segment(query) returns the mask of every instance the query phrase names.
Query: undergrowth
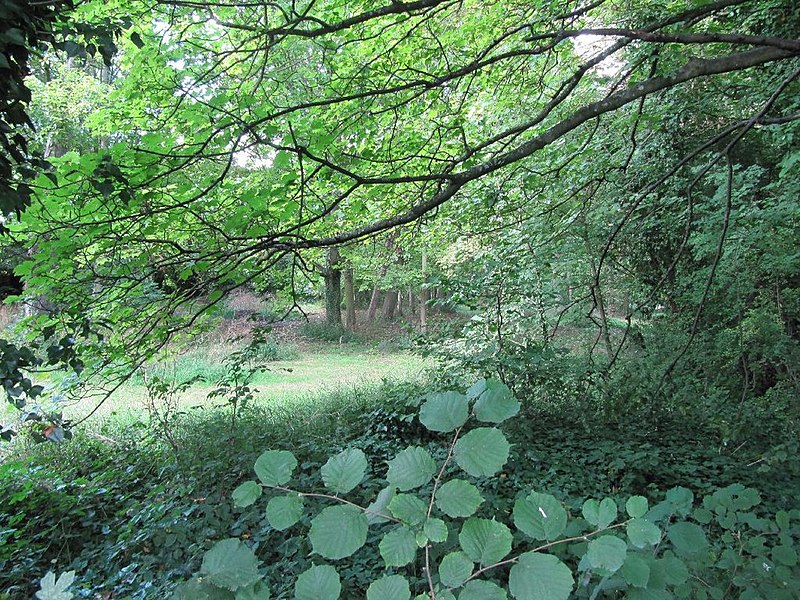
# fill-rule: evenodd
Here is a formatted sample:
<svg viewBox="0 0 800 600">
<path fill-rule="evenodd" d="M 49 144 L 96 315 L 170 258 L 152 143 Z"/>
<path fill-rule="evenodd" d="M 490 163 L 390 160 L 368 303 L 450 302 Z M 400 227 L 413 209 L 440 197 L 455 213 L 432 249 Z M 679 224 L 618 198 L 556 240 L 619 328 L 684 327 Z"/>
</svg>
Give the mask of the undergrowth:
<svg viewBox="0 0 800 600">
<path fill-rule="evenodd" d="M 235 537 L 252 544 L 259 559 L 279 572 L 296 573 L 309 565 L 309 549 L 301 537 L 275 532 L 259 508 L 234 509 L 230 494 L 243 481 L 252 477 L 252 464 L 265 448 L 292 450 L 304 472 L 316 472 L 331 455 L 347 446 L 359 448 L 375 459 L 365 481 L 364 500 L 379 489 L 385 462 L 408 444 L 434 449 L 434 437 L 415 419 L 418 399 L 426 394 L 425 384 L 388 384 L 341 390 L 323 397 L 269 407 L 251 405 L 238 416 L 235 430 L 231 430 L 227 411 L 209 410 L 181 414 L 175 425 L 175 447 L 162 442 L 151 430 L 107 425 L 102 435 L 83 430 L 69 444 L 19 445 L 0 470 L 0 598 L 30 598 L 44 573 L 75 570 L 78 598 L 167 598 L 176 584 L 197 570 L 204 552 L 220 539 Z M 800 488 L 800 469 L 789 448 L 783 460 L 771 448 L 750 446 L 730 448 L 713 443 L 697 422 L 667 422 L 657 431 L 632 423 L 623 432 L 599 424 L 594 427 L 568 410 L 528 406 L 506 431 L 512 445 L 510 457 L 500 476 L 487 480 L 483 488 L 488 506 L 495 512 L 507 511 L 520 490 L 532 488 L 553 494 L 571 510 L 579 511 L 584 498 L 644 496 L 658 502 L 663 491 L 680 484 L 700 497 L 735 482 L 760 490 L 763 511 L 797 509 L 796 490 Z M 355 582 L 363 574 L 357 561 L 341 573 Z M 278 597 L 291 597 L 289 577 L 285 588 Z"/>
</svg>

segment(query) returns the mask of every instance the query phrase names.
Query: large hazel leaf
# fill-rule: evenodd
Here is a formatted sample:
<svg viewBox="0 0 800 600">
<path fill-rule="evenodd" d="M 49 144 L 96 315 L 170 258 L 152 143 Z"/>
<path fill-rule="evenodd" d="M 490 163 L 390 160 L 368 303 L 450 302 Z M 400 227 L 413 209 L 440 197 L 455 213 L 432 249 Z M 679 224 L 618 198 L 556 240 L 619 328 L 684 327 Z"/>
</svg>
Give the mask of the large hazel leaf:
<svg viewBox="0 0 800 600">
<path fill-rule="evenodd" d="M 442 584 L 451 588 L 460 586 L 467 580 L 472 573 L 474 564 L 464 552 L 456 551 L 448 554 L 442 558 L 439 567 L 439 577 Z"/>
<path fill-rule="evenodd" d="M 618 510 L 616 503 L 612 498 L 606 498 L 599 502 L 593 499 L 586 500 L 583 505 L 582 514 L 587 521 L 598 529 L 604 529 L 610 525 L 616 519 Z"/>
<path fill-rule="evenodd" d="M 621 539 L 611 535 L 605 535 L 589 542 L 587 552 L 587 557 L 592 567 L 613 573 L 620 569 L 625 561 L 627 553 L 627 544 Z"/>
<path fill-rule="evenodd" d="M 508 460 L 510 445 L 501 431 L 495 428 L 479 428 L 471 431 L 458 440 L 454 448 L 454 458 L 459 467 L 474 477 L 487 477 L 496 474 Z"/>
<path fill-rule="evenodd" d="M 661 538 L 661 530 L 655 525 L 649 521 L 643 518 L 633 518 L 626 525 L 626 531 L 629 539 L 632 545 L 638 548 L 643 548 L 649 545 L 651 546 L 657 544 Z"/>
<path fill-rule="evenodd" d="M 667 536 L 677 554 L 684 557 L 692 557 L 704 551 L 708 547 L 708 542 L 705 533 L 698 525 L 688 522 L 677 522 L 670 526 Z"/>
<path fill-rule="evenodd" d="M 389 483 L 396 486 L 402 491 L 407 491 L 428 483 L 433 477 L 436 470 L 436 463 L 428 451 L 420 447 L 410 447 L 402 451 L 388 463 L 387 479 Z"/>
<path fill-rule="evenodd" d="M 476 486 L 464 480 L 458 479 L 454 479 L 445 483 L 437 490 L 435 504 L 443 512 L 452 518 L 463 517 L 468 517 L 474 514 L 477 509 L 484 500 Z"/>
<path fill-rule="evenodd" d="M 574 583 L 570 569 L 555 556 L 536 552 L 528 552 L 520 556 L 518 561 L 511 569 L 509 573 L 509 589 L 513 597 L 519 600 L 567 600 L 571 593 Z"/>
<path fill-rule="evenodd" d="M 329 459 L 321 469 L 322 478 L 326 487 L 337 494 L 346 494 L 356 487 L 363 479 L 368 465 L 364 452 L 356 448 L 352 448 L 343 451 Z"/>
<path fill-rule="evenodd" d="M 443 520 L 436 518 L 428 518 L 425 523 L 423 530 L 426 537 L 436 543 L 441 543 L 446 541 L 448 536 L 448 529 L 446 524 Z"/>
<path fill-rule="evenodd" d="M 453 431 L 465 423 L 469 414 L 468 399 L 463 395 L 453 391 L 431 394 L 426 401 L 420 408 L 419 417 L 420 422 L 430 431 L 446 433 Z"/>
<path fill-rule="evenodd" d="M 268 503 L 266 510 L 266 516 L 270 526 L 279 531 L 284 531 L 298 522 L 302 516 L 304 507 L 303 499 L 298 494 L 286 494 L 288 495 L 279 496 L 272 498 Z"/>
<path fill-rule="evenodd" d="M 638 518 L 644 516 L 648 511 L 648 499 L 642 496 L 631 496 L 626 503 L 625 508 L 628 515 L 633 518 Z"/>
<path fill-rule="evenodd" d="M 397 575 L 388 575 L 371 583 L 367 590 L 367 600 L 410 600 L 411 594 L 409 583 L 403 576 Z"/>
<path fill-rule="evenodd" d="M 516 527 L 532 538 L 538 540 L 552 541 L 559 537 L 566 528 L 567 514 L 559 501 L 551 495 L 532 492 L 528 496 L 516 500 L 513 511 L 513 517 Z"/>
<path fill-rule="evenodd" d="M 485 566 L 493 564 L 500 561 L 511 552 L 512 540 L 512 533 L 506 525 L 493 520 L 472 517 L 465 522 L 459 535 L 459 542 L 462 549 L 473 561 Z"/>
<path fill-rule="evenodd" d="M 423 524 L 427 517 L 427 513 L 428 505 L 415 495 L 409 494 L 398 494 L 392 500 L 389 505 L 389 509 L 392 514 L 392 516 L 413 527 L 416 527 Z"/>
<path fill-rule="evenodd" d="M 200 570 L 214 585 L 234 591 L 238 589 L 255 583 L 260 577 L 258 570 L 258 561 L 253 551 L 238 539 L 234 538 L 229 538 L 217 542 L 210 550 L 205 553 Z"/>
<path fill-rule="evenodd" d="M 626 582 L 631 586 L 643 588 L 647 586 L 650 575 L 650 568 L 646 560 L 637 554 L 629 553 L 619 573 Z"/>
<path fill-rule="evenodd" d="M 495 379 L 488 379 L 485 383 L 485 388 L 476 401 L 474 407 L 474 412 L 477 419 L 483 422 L 500 423 L 516 415 L 520 409 L 520 403 L 514 396 L 510 388 L 500 381 Z"/>
<path fill-rule="evenodd" d="M 458 600 L 508 600 L 508 596 L 504 590 L 492 582 L 480 580 L 473 580 L 466 583 L 463 589 L 458 596 Z"/>
<path fill-rule="evenodd" d="M 339 575 L 335 568 L 329 565 L 321 565 L 319 566 L 313 566 L 301 574 L 298 578 L 295 585 L 295 600 L 337 600 L 341 592 L 341 584 Z"/>
<path fill-rule="evenodd" d="M 246 481 L 235 488 L 231 496 L 235 506 L 241 508 L 247 507 L 255 503 L 262 494 L 262 487 L 256 481 Z"/>
<path fill-rule="evenodd" d="M 364 545 L 367 536 L 368 524 L 366 515 L 358 508 L 348 505 L 339 505 L 325 508 L 312 520 L 309 535 L 312 547 L 315 552 L 328 559 L 335 560 L 348 557 Z"/>
<path fill-rule="evenodd" d="M 379 551 L 387 567 L 399 567 L 404 566 L 410 563 L 415 559 L 417 549 L 414 532 L 405 526 L 401 526 L 386 533 L 379 544 Z"/>
<path fill-rule="evenodd" d="M 390 485 L 380 491 L 375 501 L 368 505 L 366 511 L 369 525 L 387 522 L 389 520 L 382 515 L 389 515 L 388 505 L 396 494 L 396 486 Z"/>
<path fill-rule="evenodd" d="M 279 450 L 270 450 L 265 452 L 256 460 L 254 468 L 259 479 L 267 486 L 281 486 L 287 483 L 291 478 L 292 473 L 297 465 L 296 459 L 291 452 Z"/>
</svg>

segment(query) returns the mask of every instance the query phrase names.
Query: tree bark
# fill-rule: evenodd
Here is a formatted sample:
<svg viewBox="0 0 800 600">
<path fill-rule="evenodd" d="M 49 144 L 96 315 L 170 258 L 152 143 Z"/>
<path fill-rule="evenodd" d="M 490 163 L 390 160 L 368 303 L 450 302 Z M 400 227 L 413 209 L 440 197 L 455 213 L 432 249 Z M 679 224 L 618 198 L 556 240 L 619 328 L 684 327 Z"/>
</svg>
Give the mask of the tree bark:
<svg viewBox="0 0 800 600">
<path fill-rule="evenodd" d="M 326 320 L 329 325 L 337 326 L 341 327 L 342 323 L 341 314 L 341 270 L 339 266 L 340 260 L 340 255 L 337 247 L 332 247 L 328 249 L 327 260 L 327 265 L 324 272 L 325 288 L 326 310 Z"/>
<path fill-rule="evenodd" d="M 430 297 L 430 293 L 425 284 L 427 273 L 427 254 L 423 252 L 422 259 L 422 264 L 421 268 L 422 272 L 422 286 L 420 290 L 420 296 L 419 300 L 420 304 L 420 329 L 421 333 L 426 334 L 427 332 L 427 320 L 428 302 Z"/>
<path fill-rule="evenodd" d="M 344 272 L 345 312 L 345 325 L 348 330 L 355 331 L 356 327 L 355 294 L 354 292 L 353 269 L 348 267 Z"/>
<path fill-rule="evenodd" d="M 398 290 L 388 290 L 384 298 L 382 313 L 383 320 L 390 321 L 394 319 L 395 313 L 398 303 Z"/>
</svg>

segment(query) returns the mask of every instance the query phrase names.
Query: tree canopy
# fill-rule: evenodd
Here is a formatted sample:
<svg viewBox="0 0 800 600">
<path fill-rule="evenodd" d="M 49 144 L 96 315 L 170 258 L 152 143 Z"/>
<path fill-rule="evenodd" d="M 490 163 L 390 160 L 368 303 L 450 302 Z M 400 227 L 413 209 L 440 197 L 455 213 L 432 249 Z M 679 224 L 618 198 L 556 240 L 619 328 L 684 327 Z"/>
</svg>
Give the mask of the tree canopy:
<svg viewBox="0 0 800 600">
<path fill-rule="evenodd" d="M 32 296 L 46 297 L 57 311 L 38 316 L 41 327 L 67 322 L 86 331 L 113 324 L 100 341 L 83 340 L 84 351 L 137 365 L 236 287 L 270 279 L 277 266 L 309 272 L 319 249 L 352 244 L 406 225 L 428 233 L 445 223 L 474 236 L 497 236 L 511 259 L 534 233 L 542 240 L 555 228 L 577 233 L 542 259 L 535 278 L 569 278 L 568 272 L 592 273 L 585 289 L 594 306 L 602 305 L 601 282 L 625 275 L 642 311 L 684 295 L 695 333 L 726 247 L 735 208 L 731 199 L 759 177 L 746 153 L 751 140 L 768 155 L 771 142 L 788 152 L 796 128 L 800 15 L 790 2 L 731 0 L 635 5 L 620 1 L 567 2 L 418 0 L 414 2 L 326 1 L 288 2 L 127 1 L 81 2 L 69 18 L 118 28 L 114 59 L 106 45 L 104 73 L 86 43 L 60 43 L 71 67 L 60 74 L 43 58 L 35 64 L 40 86 L 77 86 L 78 94 L 40 111 L 32 143 L 54 166 L 27 183 L 37 199 L 21 218 L 7 217 L 6 225 L 29 256 L 17 269 Z M 699 281 L 668 290 L 701 229 L 705 240 Z M 766 159 L 777 171 L 775 194 L 784 198 L 796 177 L 796 152 Z M 724 207 L 699 219 L 695 197 L 702 188 Z M 53 117 L 70 112 L 80 128 L 68 130 Z M 552 254 L 572 257 L 556 265 Z M 619 353 L 607 343 L 609 357 Z"/>
</svg>

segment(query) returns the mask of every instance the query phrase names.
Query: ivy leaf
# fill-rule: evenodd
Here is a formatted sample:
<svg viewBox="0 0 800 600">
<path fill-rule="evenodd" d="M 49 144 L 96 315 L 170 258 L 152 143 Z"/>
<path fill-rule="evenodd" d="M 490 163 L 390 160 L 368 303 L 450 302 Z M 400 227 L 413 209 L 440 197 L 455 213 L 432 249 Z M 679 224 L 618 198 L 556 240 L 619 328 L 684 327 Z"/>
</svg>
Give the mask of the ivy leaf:
<svg viewBox="0 0 800 600">
<path fill-rule="evenodd" d="M 626 523 L 626 531 L 629 539 L 632 545 L 638 548 L 644 548 L 645 546 L 657 544 L 661 538 L 661 530 L 655 525 L 649 521 L 643 518 L 635 518 Z"/>
<path fill-rule="evenodd" d="M 363 479 L 368 465 L 366 457 L 362 450 L 355 448 L 345 450 L 330 458 L 321 469 L 322 479 L 327 488 L 338 494 L 345 494 L 357 486 Z"/>
<path fill-rule="evenodd" d="M 50 571 L 40 580 L 40 590 L 36 592 L 36 598 L 40 600 L 70 600 L 74 595 L 67 590 L 73 582 L 75 577 L 75 570 L 62 573 L 56 581 L 54 572 Z"/>
<path fill-rule="evenodd" d="M 402 451 L 388 463 L 387 480 L 402 491 L 407 491 L 423 485 L 431 480 L 436 470 L 436 463 L 428 451 L 420 447 L 410 447 Z"/>
<path fill-rule="evenodd" d="M 697 524 L 686 522 L 677 522 L 672 525 L 667 532 L 667 536 L 672 544 L 675 551 L 678 555 L 686 557 L 691 557 L 704 551 L 708 547 L 708 542 L 704 531 Z"/>
<path fill-rule="evenodd" d="M 203 575 L 207 576 L 214 585 L 233 591 L 252 584 L 261 579 L 258 570 L 258 560 L 252 550 L 238 539 L 234 538 L 228 538 L 218 542 L 204 555 L 200 571 Z"/>
<path fill-rule="evenodd" d="M 367 590 L 367 600 L 408 600 L 412 597 L 408 581 L 403 576 L 397 575 L 388 575 L 371 583 Z"/>
<path fill-rule="evenodd" d="M 500 423 L 514 416 L 519 412 L 521 404 L 514 396 L 510 388 L 499 380 L 493 379 L 488 379 L 485 383 L 485 388 L 476 401 L 474 407 L 475 416 L 479 421 L 494 423 Z"/>
<path fill-rule="evenodd" d="M 387 567 L 400 567 L 411 563 L 415 558 L 417 549 L 414 532 L 405 526 L 401 526 L 385 534 L 379 545 L 379 551 Z"/>
<path fill-rule="evenodd" d="M 375 501 L 366 508 L 367 517 L 369 525 L 387 522 L 387 518 L 379 515 L 389 515 L 388 506 L 396 494 L 396 487 L 390 485 L 380 491 Z"/>
<path fill-rule="evenodd" d="M 277 496 L 271 499 L 268 503 L 266 510 L 266 516 L 270 526 L 279 531 L 283 531 L 291 527 L 299 521 L 303 514 L 304 504 L 302 497 L 297 494 L 286 494 L 288 495 Z"/>
<path fill-rule="evenodd" d="M 495 428 L 479 428 L 471 431 L 458 440 L 454 448 L 454 457 L 457 464 L 466 472 L 474 477 L 486 477 L 491 476 L 498 472 L 506 462 L 509 455 L 510 445 L 501 431 Z"/>
<path fill-rule="evenodd" d="M 462 426 L 467 421 L 469 410 L 468 399 L 463 395 L 453 391 L 431 394 L 421 407 L 419 413 L 419 420 L 428 430 L 445 433 L 453 431 Z"/>
<path fill-rule="evenodd" d="M 492 582 L 481 580 L 472 580 L 468 581 L 459 595 L 457 600 L 507 600 L 508 596 L 504 590 Z"/>
<path fill-rule="evenodd" d="M 571 593 L 574 583 L 570 569 L 555 556 L 536 552 L 529 552 L 520 556 L 518 561 L 511 569 L 509 573 L 509 590 L 516 600 L 567 600 Z"/>
<path fill-rule="evenodd" d="M 620 569 L 624 563 L 627 553 L 627 545 L 623 540 L 611 535 L 605 535 L 589 542 L 587 552 L 587 557 L 591 565 L 595 568 L 604 570 L 613 573 Z"/>
<path fill-rule="evenodd" d="M 463 517 L 468 517 L 474 514 L 477 509 L 484 500 L 476 486 L 464 480 L 458 479 L 453 479 L 442 485 L 437 491 L 435 503 L 440 510 L 452 518 Z"/>
<path fill-rule="evenodd" d="M 247 507 L 255 503 L 262 494 L 262 488 L 256 481 L 246 481 L 235 488 L 231 496 L 235 506 L 241 508 Z"/>
<path fill-rule="evenodd" d="M 460 586 L 467 580 L 472 573 L 474 564 L 464 552 L 457 551 L 447 554 L 441 561 L 439 567 L 439 577 L 442 584 L 451 588 Z"/>
<path fill-rule="evenodd" d="M 500 561 L 511 552 L 512 540 L 512 535 L 510 530 L 505 524 L 492 520 L 472 517 L 465 522 L 459 535 L 459 542 L 461 547 L 471 560 L 484 566 L 493 564 Z"/>
<path fill-rule="evenodd" d="M 295 600 L 337 600 L 341 592 L 341 584 L 339 575 L 335 568 L 329 565 L 320 565 L 318 566 L 313 566 L 302 573 L 298 578 L 295 584 Z"/>
<path fill-rule="evenodd" d="M 271 486 L 281 486 L 287 483 L 291 478 L 292 473 L 297 465 L 297 460 L 291 452 L 279 450 L 270 450 L 265 452 L 256 460 L 254 468 L 257 475 L 264 485 Z"/>
<path fill-rule="evenodd" d="M 312 521 L 308 536 L 314 551 L 324 557 L 333 560 L 344 558 L 349 556 L 363 546 L 366 540 L 368 525 L 366 515 L 359 509 L 349 505 L 340 505 L 324 508 Z"/>
<path fill-rule="evenodd" d="M 532 538 L 538 540 L 552 541 L 562 534 L 566 527 L 567 519 L 567 514 L 559 501 L 551 495 L 532 492 L 526 497 L 517 499 L 513 511 L 513 517 L 516 527 Z"/>
<path fill-rule="evenodd" d="M 394 517 L 411 526 L 415 527 L 423 524 L 427 517 L 427 506 L 421 499 L 414 495 L 410 494 L 398 494 L 392 500 L 389 505 L 389 509 Z"/>
</svg>

